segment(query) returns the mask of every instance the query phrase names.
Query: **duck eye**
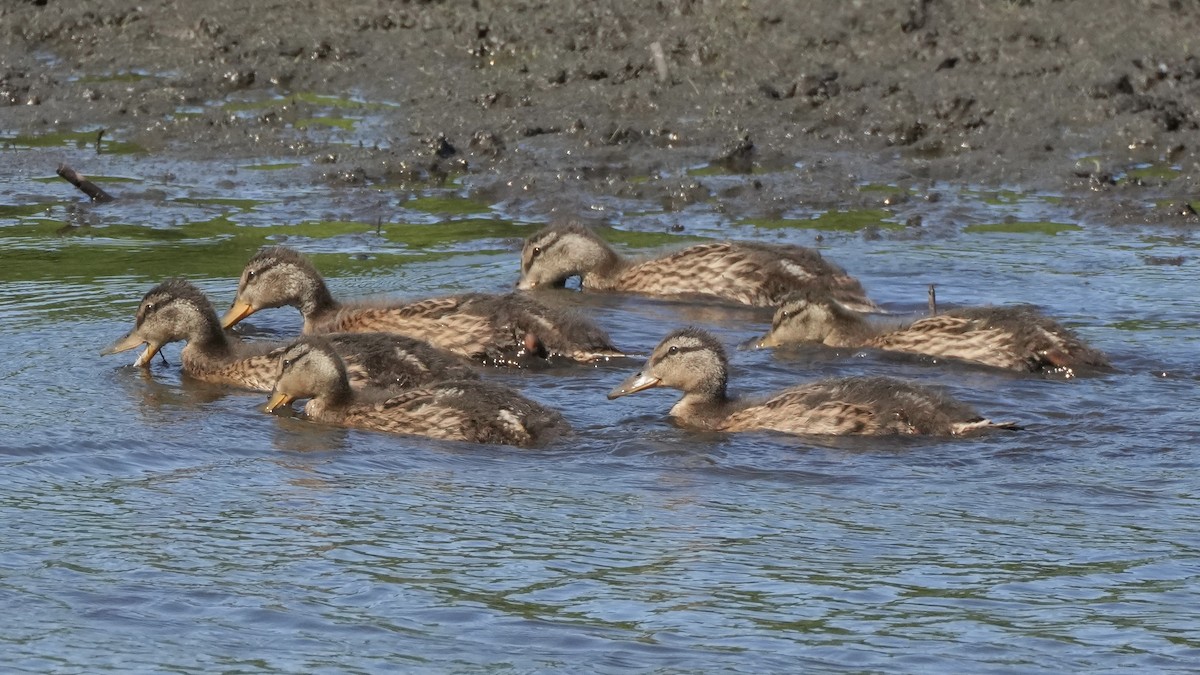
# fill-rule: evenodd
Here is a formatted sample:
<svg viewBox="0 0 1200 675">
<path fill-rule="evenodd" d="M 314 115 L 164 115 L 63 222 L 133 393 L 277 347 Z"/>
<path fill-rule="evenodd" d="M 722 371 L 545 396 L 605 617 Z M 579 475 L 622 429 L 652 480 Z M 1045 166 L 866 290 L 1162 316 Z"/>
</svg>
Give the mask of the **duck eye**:
<svg viewBox="0 0 1200 675">
<path fill-rule="evenodd" d="M 787 319 L 791 317 L 792 313 L 789 311 L 783 311 L 780 315 L 782 319 Z"/>
<path fill-rule="evenodd" d="M 250 271 L 247 271 L 247 280 L 252 279 L 256 276 L 256 271 L 252 270 L 248 270 Z"/>
<path fill-rule="evenodd" d="M 282 362 L 282 367 L 287 368 L 291 366 L 293 362 L 293 360 L 289 359 L 284 359 Z"/>
<path fill-rule="evenodd" d="M 676 355 L 679 351 L 679 350 L 678 346 L 671 346 L 668 350 L 668 354 L 671 355 Z"/>
<path fill-rule="evenodd" d="M 531 258 L 535 258 L 539 256 L 542 252 L 542 248 L 540 247 L 534 247 L 532 250 L 531 254 Z"/>
<path fill-rule="evenodd" d="M 146 305 L 146 312 L 152 312 L 156 309 L 156 305 L 154 303 L 150 303 Z"/>
</svg>

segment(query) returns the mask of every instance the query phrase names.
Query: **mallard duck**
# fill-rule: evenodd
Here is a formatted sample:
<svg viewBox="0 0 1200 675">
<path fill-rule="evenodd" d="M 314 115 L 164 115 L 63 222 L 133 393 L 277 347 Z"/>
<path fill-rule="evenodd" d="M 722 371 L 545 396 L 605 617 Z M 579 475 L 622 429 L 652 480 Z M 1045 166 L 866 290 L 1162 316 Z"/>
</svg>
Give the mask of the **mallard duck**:
<svg viewBox="0 0 1200 675">
<path fill-rule="evenodd" d="M 221 322 L 226 329 L 258 310 L 290 305 L 299 309 L 304 319 L 303 333 L 379 331 L 403 334 L 466 357 L 502 364 L 521 364 L 528 356 L 563 357 L 574 361 L 589 362 L 623 355 L 603 330 L 582 316 L 550 308 L 519 294 L 495 295 L 473 293 L 423 300 L 405 304 L 369 303 L 337 303 L 317 270 L 308 259 L 295 250 L 276 246 L 263 249 L 249 260 L 240 279 L 236 298 Z"/>
<path fill-rule="evenodd" d="M 147 345 L 135 365 L 146 366 L 165 344 L 181 340 L 188 342 L 181 353 L 183 372 L 200 380 L 269 392 L 276 377 L 279 354 L 286 343 L 245 343 L 228 337 L 222 329 L 214 308 L 205 295 L 191 283 L 182 279 L 172 279 L 157 285 L 144 296 L 137 311 L 135 328 L 103 350 L 101 354 L 111 354 Z M 478 377 L 470 367 L 453 355 L 442 352 L 421 341 L 393 334 L 376 333 L 330 335 L 330 343 L 347 364 L 351 385 L 399 390 L 449 378 L 469 379 Z"/>
<path fill-rule="evenodd" d="M 389 398 L 373 398 L 354 391 L 349 385 L 345 366 L 331 344 L 323 336 L 307 336 L 295 342 L 280 354 L 278 375 L 265 411 L 270 412 L 299 398 L 309 398 L 304 410 L 308 417 L 324 423 L 443 439 L 524 446 L 540 445 L 569 430 L 568 424 L 560 414 L 526 398 L 503 386 L 477 381 L 445 381 L 423 386 Z"/>
<path fill-rule="evenodd" d="M 524 244 L 518 289 L 527 290 L 545 286 L 562 286 L 568 278 L 579 275 L 582 289 L 629 292 L 657 296 L 700 295 L 753 306 L 775 306 L 790 292 L 814 287 L 830 289 L 841 302 L 863 311 L 878 311 L 878 306 L 867 298 L 859 281 L 812 249 L 798 246 L 726 241 L 694 245 L 665 256 L 638 262 L 623 259 L 591 229 L 580 224 L 551 225 L 528 238 Z"/>
<path fill-rule="evenodd" d="M 913 434 L 958 435 L 990 427 L 1012 428 L 1012 424 L 992 422 L 979 416 L 973 409 L 937 391 L 897 379 L 882 377 L 856 377 L 818 381 L 785 390 L 759 400 L 736 400 L 727 395 L 728 360 L 722 344 L 708 332 L 695 328 L 685 328 L 668 335 L 655 349 L 644 366 L 608 394 L 610 400 L 655 387 L 671 387 L 685 392 L 683 398 L 670 410 L 670 415 L 684 426 L 716 431 L 771 430 L 793 434 L 866 435 Z"/>
<path fill-rule="evenodd" d="M 885 350 L 959 359 L 1009 370 L 1055 372 L 1071 377 L 1079 367 L 1108 368 L 1110 363 L 1102 353 L 1088 346 L 1072 331 L 1028 306 L 960 308 L 899 326 L 889 327 L 871 323 L 862 315 L 847 308 L 826 292 L 811 291 L 790 295 L 776 311 L 770 332 L 757 343 L 761 348 L 800 343 L 820 343 L 834 347 L 872 347 Z"/>
</svg>

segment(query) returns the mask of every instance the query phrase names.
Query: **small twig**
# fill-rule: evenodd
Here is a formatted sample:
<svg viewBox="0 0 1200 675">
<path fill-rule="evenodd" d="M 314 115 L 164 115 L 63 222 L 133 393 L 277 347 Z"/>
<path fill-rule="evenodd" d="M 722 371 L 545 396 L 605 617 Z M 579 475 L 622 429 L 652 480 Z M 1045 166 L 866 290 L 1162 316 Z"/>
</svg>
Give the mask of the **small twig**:
<svg viewBox="0 0 1200 675">
<path fill-rule="evenodd" d="M 57 170 L 57 174 L 64 179 L 89 196 L 93 202 L 98 202 L 100 203 L 113 201 L 113 197 L 102 189 L 69 166 L 65 164 L 60 164 Z"/>
<path fill-rule="evenodd" d="M 935 284 L 929 284 L 928 289 L 928 308 L 930 316 L 937 316 L 937 311 Z"/>
</svg>

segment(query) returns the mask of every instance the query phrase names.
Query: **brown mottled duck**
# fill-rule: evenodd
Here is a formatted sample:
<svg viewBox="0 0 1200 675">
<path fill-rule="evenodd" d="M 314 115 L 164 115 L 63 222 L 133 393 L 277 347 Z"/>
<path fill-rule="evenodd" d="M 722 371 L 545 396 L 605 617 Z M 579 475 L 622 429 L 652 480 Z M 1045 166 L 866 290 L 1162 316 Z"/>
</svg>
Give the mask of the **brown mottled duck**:
<svg viewBox="0 0 1200 675">
<path fill-rule="evenodd" d="M 548 226 L 525 240 L 518 289 L 527 290 L 547 286 L 562 286 L 569 277 L 578 276 L 583 290 L 619 291 L 656 296 L 708 296 L 731 302 L 757 306 L 776 306 L 788 293 L 811 288 L 826 288 L 845 304 L 863 311 L 878 311 L 878 306 L 868 299 L 859 281 L 812 249 L 798 246 L 726 241 L 694 245 L 659 258 L 637 261 L 623 259 L 591 229 L 578 223 Z"/>
<path fill-rule="evenodd" d="M 137 366 L 146 366 L 165 344 L 177 341 L 187 342 L 181 353 L 183 372 L 199 380 L 269 392 L 275 380 L 279 355 L 285 343 L 247 343 L 231 338 L 222 330 L 215 310 L 205 295 L 191 283 L 181 279 L 172 279 L 157 285 L 144 296 L 137 310 L 135 328 L 103 350 L 102 355 L 121 352 L 146 344 L 146 348 L 136 361 Z M 400 390 L 447 378 L 468 379 L 478 377 L 468 364 L 421 341 L 393 334 L 376 333 L 342 334 L 329 335 L 331 345 L 345 362 L 352 386 Z"/>
<path fill-rule="evenodd" d="M 240 278 L 237 296 L 221 323 L 228 328 L 258 310 L 289 305 L 299 309 L 304 319 L 304 334 L 374 331 L 396 333 L 423 340 L 437 347 L 477 360 L 510 365 L 524 363 L 531 357 L 564 358 L 579 362 L 591 362 L 624 355 L 612 343 L 606 332 L 582 316 L 549 307 L 519 294 L 494 295 L 473 293 L 402 303 L 341 303 L 334 299 L 318 271 L 306 257 L 294 250 L 279 246 L 262 249 L 248 262 Z"/>
<path fill-rule="evenodd" d="M 354 390 L 349 385 L 345 366 L 332 345 L 323 336 L 307 336 L 293 343 L 279 355 L 277 379 L 265 411 L 270 412 L 299 398 L 309 398 L 303 410 L 309 418 L 327 424 L 451 440 L 524 446 L 542 445 L 570 430 L 562 415 L 499 385 L 478 381 L 449 380 L 426 385 L 386 398 L 368 396 Z"/>
<path fill-rule="evenodd" d="M 828 293 L 812 291 L 789 296 L 776 312 L 770 330 L 757 346 L 768 347 L 802 343 L 818 343 L 834 347 L 866 347 L 939 357 L 953 358 L 1008 370 L 1057 373 L 1070 377 L 1080 368 L 1108 368 L 1110 364 L 1102 353 L 1088 346 L 1072 331 L 1028 306 L 959 308 L 899 326 L 887 326 L 870 322 L 866 317 L 844 306 Z"/>
<path fill-rule="evenodd" d="M 727 393 L 728 362 L 724 348 L 714 336 L 698 328 L 685 328 L 668 335 L 655 349 L 642 369 L 625 380 L 609 394 L 610 400 L 658 386 L 683 390 L 684 396 L 670 409 L 670 415 L 683 426 L 716 431 L 770 430 L 793 434 L 818 435 L 961 435 L 987 428 L 1012 428 L 1013 424 L 988 421 L 968 406 L 940 392 L 905 381 L 886 377 L 855 377 L 817 381 L 785 390 L 760 399 L 732 399 Z"/>
</svg>

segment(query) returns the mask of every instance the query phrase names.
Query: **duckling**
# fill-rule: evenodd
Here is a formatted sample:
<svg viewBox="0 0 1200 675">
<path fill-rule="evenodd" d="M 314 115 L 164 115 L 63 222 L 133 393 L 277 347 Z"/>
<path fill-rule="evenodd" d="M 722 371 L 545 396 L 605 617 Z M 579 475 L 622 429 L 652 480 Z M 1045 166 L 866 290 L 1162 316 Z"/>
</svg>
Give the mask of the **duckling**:
<svg viewBox="0 0 1200 675">
<path fill-rule="evenodd" d="M 1025 372 L 1055 372 L 1071 378 L 1079 367 L 1107 368 L 1111 365 L 1102 353 L 1088 346 L 1072 331 L 1028 306 L 961 308 L 892 328 L 872 324 L 862 315 L 847 308 L 827 292 L 810 291 L 789 296 L 777 310 L 770 331 L 758 343 L 759 348 L 806 342 L 819 343 L 834 347 L 866 347 L 939 357 L 954 358 L 994 367 Z"/>
<path fill-rule="evenodd" d="M 701 295 L 753 306 L 776 306 L 789 292 L 813 287 L 828 288 L 842 303 L 863 311 L 879 311 L 878 306 L 867 298 L 859 281 L 812 249 L 796 246 L 727 241 L 694 245 L 663 257 L 637 262 L 624 260 L 589 227 L 573 223 L 546 227 L 527 239 L 523 248 L 521 273 L 517 289 L 528 290 L 545 286 L 562 286 L 569 277 L 579 276 L 582 289 L 630 292 L 656 296 Z"/>
<path fill-rule="evenodd" d="M 424 300 L 405 304 L 367 303 L 337 303 L 320 274 L 306 257 L 292 249 L 281 246 L 264 248 L 249 260 L 242 274 L 234 302 L 221 321 L 226 329 L 258 310 L 290 305 L 299 309 L 304 319 L 303 334 L 373 331 L 396 333 L 423 340 L 437 347 L 466 357 L 500 364 L 519 365 L 530 355 L 546 358 L 561 357 L 582 363 L 623 356 L 603 330 L 582 316 L 550 308 L 520 294 L 495 295 L 472 293 Z"/>
<path fill-rule="evenodd" d="M 215 309 L 204 294 L 190 282 L 182 279 L 171 279 L 156 286 L 144 296 L 137 311 L 135 328 L 102 351 L 102 355 L 125 351 L 147 344 L 134 365 L 146 366 L 165 344 L 181 340 L 188 342 L 181 354 L 183 372 L 200 380 L 269 392 L 275 380 L 279 354 L 285 345 L 278 343 L 244 343 L 229 338 L 221 328 Z M 469 379 L 478 377 L 467 364 L 420 341 L 397 335 L 378 333 L 342 334 L 330 335 L 331 343 L 347 364 L 351 383 L 357 388 L 370 387 L 395 390 L 404 389 L 448 378 Z"/>
<path fill-rule="evenodd" d="M 270 412 L 299 398 L 310 398 L 303 410 L 311 419 L 330 424 L 451 440 L 526 446 L 541 445 L 570 429 L 561 415 L 502 386 L 478 381 L 449 380 L 423 386 L 389 398 L 374 398 L 355 391 L 349 385 L 345 366 L 332 345 L 323 336 L 306 336 L 291 344 L 280 354 L 276 381 L 265 411 Z"/>
<path fill-rule="evenodd" d="M 722 344 L 710 333 L 696 328 L 685 328 L 668 335 L 655 349 L 644 367 L 610 392 L 609 400 L 655 387 L 670 387 L 684 391 L 684 397 L 671 408 L 670 415 L 683 426 L 716 431 L 772 430 L 791 434 L 862 435 L 960 435 L 986 428 L 1013 428 L 1012 423 L 996 423 L 979 416 L 974 410 L 942 393 L 901 380 L 883 377 L 856 377 L 818 381 L 791 388 L 759 400 L 736 400 L 727 395 L 728 360 Z"/>
</svg>

